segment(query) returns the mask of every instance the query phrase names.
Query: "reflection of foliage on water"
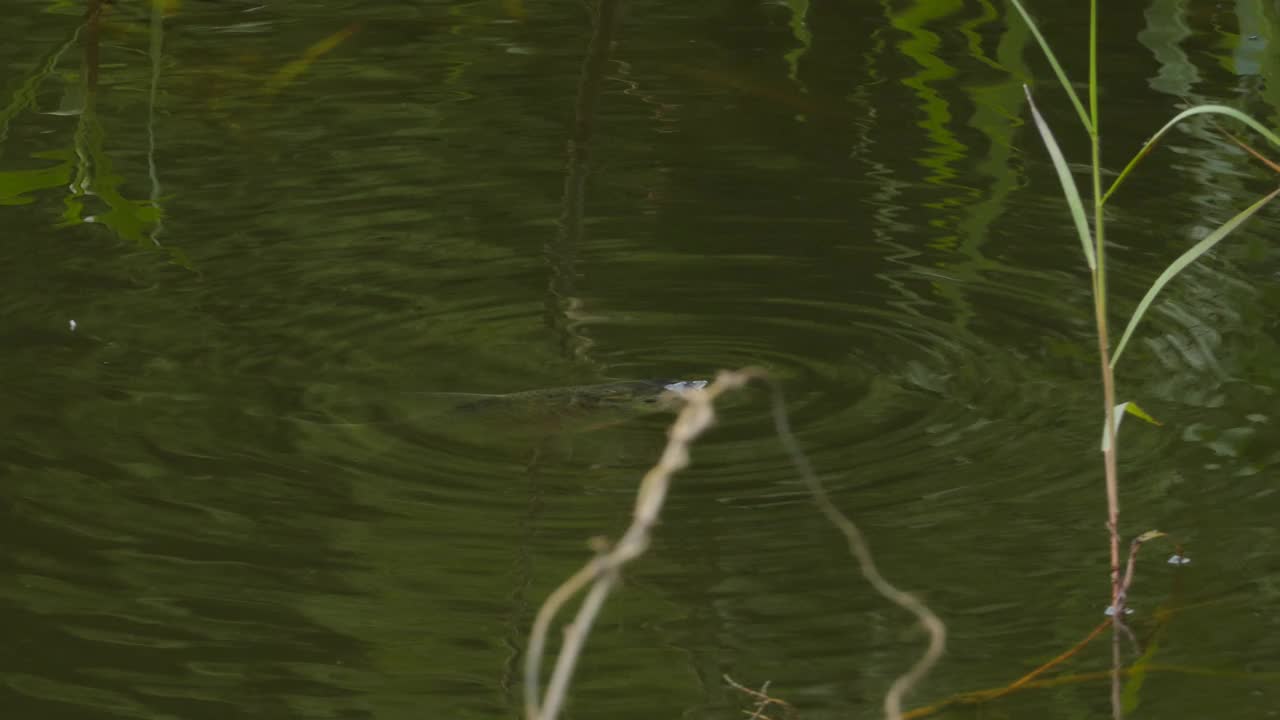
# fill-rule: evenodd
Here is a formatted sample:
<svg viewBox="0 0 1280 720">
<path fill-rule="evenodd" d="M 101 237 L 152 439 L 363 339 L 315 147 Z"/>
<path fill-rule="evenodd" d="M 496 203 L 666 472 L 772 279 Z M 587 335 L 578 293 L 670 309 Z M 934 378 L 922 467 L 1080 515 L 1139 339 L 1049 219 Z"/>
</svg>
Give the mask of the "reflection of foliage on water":
<svg viewBox="0 0 1280 720">
<path fill-rule="evenodd" d="M 13 119 L 35 104 L 37 92 L 40 86 L 56 69 L 63 55 L 78 39 L 80 32 L 78 27 L 70 38 L 60 46 L 34 71 L 25 80 L 6 107 L 0 110 L 0 158 Z M 58 166 L 33 170 L 0 172 L 0 205 L 16 205 L 32 202 L 24 196 L 32 190 L 58 186 L 69 178 L 69 166 Z M 50 157 L 44 153 L 33 153 L 34 157 Z"/>
<path fill-rule="evenodd" d="M 53 227 L 63 228 L 89 223 L 103 225 L 119 237 L 140 247 L 162 249 L 177 264 L 190 269 L 190 263 L 180 248 L 160 243 L 164 212 L 158 166 L 155 119 L 164 57 L 164 19 L 179 9 L 174 0 L 154 0 L 144 20 L 112 17 L 111 30 L 125 36 L 140 35 L 148 38 L 149 71 L 145 125 L 148 197 L 131 197 L 124 187 L 131 180 L 115 167 L 107 124 L 99 111 L 101 38 L 107 11 L 116 12 L 116 7 L 97 0 L 89 0 L 87 13 L 68 38 L 30 73 L 0 113 L 0 150 L 14 121 L 28 110 L 45 115 L 77 118 L 75 126 L 64 147 L 31 151 L 28 157 L 55 162 L 35 169 L 0 169 L 0 205 L 24 205 L 36 202 L 41 192 L 65 186 L 61 212 Z M 260 83 L 262 97 L 271 97 L 296 81 L 320 57 L 332 51 L 359 29 L 354 23 L 308 47 L 298 59 L 288 63 Z M 40 91 L 52 78 L 63 81 L 56 110 L 41 110 Z M 63 70 L 66 52 L 78 43 L 83 47 L 80 68 Z M 115 75 L 129 75 L 131 67 L 110 67 Z M 59 4 L 53 10 L 70 12 L 72 6 Z"/>
<path fill-rule="evenodd" d="M 29 76 L 0 116 L 0 142 L 6 137 L 9 124 L 25 109 L 38 109 L 37 94 L 42 84 L 57 73 L 65 53 L 79 40 L 83 46 L 81 68 L 61 75 L 65 82 L 58 108 L 44 114 L 76 117 L 76 124 L 68 146 L 58 149 L 33 152 L 32 157 L 59 161 L 56 165 L 32 170 L 7 170 L 0 173 L 0 204 L 27 204 L 35 201 L 32 195 L 38 191 L 65 186 L 68 191 L 63 200 L 64 210 L 55 228 L 94 222 L 106 226 L 118 236 L 142 247 L 161 247 L 156 237 L 162 213 L 158 192 L 149 199 L 132 199 L 121 189 L 126 179 L 116 171 L 107 148 L 107 134 L 97 110 L 101 21 L 104 8 L 100 2 L 92 1 L 85 21 L 73 31 L 72 36 Z M 158 81 L 160 39 L 162 32 L 162 5 L 157 3 L 152 18 L 152 51 L 153 81 Z M 158 188 L 153 145 L 148 153 L 153 185 Z M 177 248 L 167 250 L 175 262 L 187 267 L 185 256 Z M 96 212 L 88 206 L 88 198 L 95 198 L 106 207 L 105 212 Z"/>
</svg>

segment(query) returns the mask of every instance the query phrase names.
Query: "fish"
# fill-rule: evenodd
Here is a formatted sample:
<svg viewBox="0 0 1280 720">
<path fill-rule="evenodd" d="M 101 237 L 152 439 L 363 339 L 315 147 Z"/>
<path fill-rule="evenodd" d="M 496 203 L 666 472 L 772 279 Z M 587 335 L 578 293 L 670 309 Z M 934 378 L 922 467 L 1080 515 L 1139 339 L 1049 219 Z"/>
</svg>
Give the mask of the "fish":
<svg viewBox="0 0 1280 720">
<path fill-rule="evenodd" d="M 338 426 L 416 426 L 429 433 L 456 436 L 518 436 L 566 434 L 615 426 L 637 417 L 677 410 L 688 395 L 706 387 L 708 380 L 647 379 L 615 381 L 597 384 L 542 388 L 501 394 L 486 394 L 442 391 L 405 392 L 370 402 L 364 396 L 358 400 L 362 407 L 353 407 L 345 402 L 325 402 L 328 392 L 316 388 L 307 415 L 319 424 Z"/>
<path fill-rule="evenodd" d="M 707 380 L 677 380 L 661 379 L 620 381 L 600 384 L 545 388 L 502 394 L 430 393 L 430 400 L 451 402 L 452 406 L 442 415 L 448 419 L 534 430 L 590 429 L 618 424 L 634 417 L 678 409 L 687 395 L 706 386 Z"/>
</svg>

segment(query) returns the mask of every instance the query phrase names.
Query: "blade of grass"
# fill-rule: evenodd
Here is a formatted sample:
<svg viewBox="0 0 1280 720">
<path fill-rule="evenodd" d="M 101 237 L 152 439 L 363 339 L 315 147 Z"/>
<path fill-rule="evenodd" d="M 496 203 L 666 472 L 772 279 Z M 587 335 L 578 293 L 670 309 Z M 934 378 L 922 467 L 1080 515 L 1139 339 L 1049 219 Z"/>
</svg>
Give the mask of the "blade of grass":
<svg viewBox="0 0 1280 720">
<path fill-rule="evenodd" d="M 1245 221 L 1278 195 L 1280 195 L 1279 187 L 1232 218 L 1193 246 L 1169 265 L 1154 282 L 1141 301 L 1131 317 L 1124 333 L 1111 358 L 1111 367 L 1115 367 L 1135 329 L 1144 316 L 1156 296 L 1171 279 L 1207 252 Z"/>
<path fill-rule="evenodd" d="M 1086 214 L 1077 186 L 1064 157 L 1051 131 L 1036 107 L 1028 87 L 1024 85 L 1024 89 L 1035 123 L 1048 150 L 1059 179 L 1081 242 L 1086 261 L 1091 272 L 1096 271 L 1097 263 Z"/>
<path fill-rule="evenodd" d="M 1104 204 L 1137 165 L 1153 148 L 1163 135 L 1184 119 L 1201 114 L 1220 114 L 1239 121 L 1256 131 L 1276 146 L 1280 146 L 1280 137 L 1243 112 L 1227 106 L 1210 104 L 1196 106 L 1180 113 L 1167 122 L 1159 131 L 1148 140 L 1129 162 L 1104 195 L 1102 200 Z"/>
<path fill-rule="evenodd" d="M 1024 8 L 1019 0 L 1009 0 L 1021 16 L 1045 55 L 1061 86 L 1067 94 L 1076 110 L 1083 125 L 1088 133 L 1093 134 L 1093 125 L 1078 95 L 1047 41 L 1040 32 L 1038 27 Z"/>
</svg>

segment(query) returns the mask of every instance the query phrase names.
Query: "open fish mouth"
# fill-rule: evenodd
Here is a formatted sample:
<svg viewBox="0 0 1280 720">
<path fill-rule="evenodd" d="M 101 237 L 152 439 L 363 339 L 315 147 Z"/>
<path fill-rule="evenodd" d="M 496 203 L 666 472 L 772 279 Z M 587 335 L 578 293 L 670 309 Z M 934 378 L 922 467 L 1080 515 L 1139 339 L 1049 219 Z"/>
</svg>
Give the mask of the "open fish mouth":
<svg viewBox="0 0 1280 720">
<path fill-rule="evenodd" d="M 650 386 L 654 389 L 646 393 L 641 393 L 637 398 L 639 407 L 660 410 L 674 410 L 679 408 L 690 393 L 704 388 L 710 383 L 706 380 L 664 380 L 655 382 Z"/>
</svg>

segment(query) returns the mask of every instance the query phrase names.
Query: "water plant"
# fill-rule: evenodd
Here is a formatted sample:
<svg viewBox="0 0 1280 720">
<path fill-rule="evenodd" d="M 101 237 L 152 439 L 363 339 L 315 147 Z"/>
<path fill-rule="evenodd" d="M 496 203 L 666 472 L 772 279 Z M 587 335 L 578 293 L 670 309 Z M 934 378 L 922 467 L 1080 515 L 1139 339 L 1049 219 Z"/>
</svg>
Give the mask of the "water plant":
<svg viewBox="0 0 1280 720">
<path fill-rule="evenodd" d="M 1051 129 L 1035 105 L 1029 88 L 1026 92 L 1034 122 L 1052 160 L 1090 273 L 1104 407 L 1102 449 L 1104 464 L 1110 551 L 1111 611 L 1118 618 L 1123 612 L 1129 574 L 1121 575 L 1119 516 L 1119 481 L 1117 465 L 1117 436 L 1121 420 L 1127 413 L 1151 420 L 1134 402 L 1116 403 L 1115 369 L 1134 332 L 1159 293 L 1176 275 L 1200 258 L 1280 193 L 1279 187 L 1224 222 L 1163 269 L 1131 314 L 1119 342 L 1112 349 L 1108 296 L 1104 205 L 1171 128 L 1197 115 L 1220 115 L 1243 123 L 1278 146 L 1280 139 L 1258 121 L 1231 107 L 1214 104 L 1200 104 L 1180 111 L 1143 144 L 1110 185 L 1104 185 L 1100 143 L 1100 112 L 1098 98 L 1098 1 L 1090 0 L 1088 92 L 1088 109 L 1021 0 L 1010 1 L 1029 27 L 1089 137 L 1091 208 L 1087 208 L 1068 164 Z M 1141 539 L 1156 537 L 1144 532 Z"/>
<path fill-rule="evenodd" d="M 1098 69 L 1098 2 L 1090 0 L 1088 92 L 1088 109 L 1021 0 L 1009 0 L 1032 32 L 1089 138 L 1091 208 L 1087 208 L 1077 183 L 1050 127 L 1036 107 L 1029 88 L 1024 88 L 1034 123 L 1051 158 L 1090 273 L 1104 411 L 1101 449 L 1103 453 L 1110 557 L 1110 603 L 1108 610 L 1113 628 L 1112 645 L 1111 700 L 1113 717 L 1122 718 L 1126 702 L 1122 692 L 1121 639 L 1127 592 L 1133 578 L 1133 557 L 1143 542 L 1164 535 L 1156 530 L 1140 534 L 1131 544 L 1127 569 L 1121 575 L 1119 512 L 1118 433 L 1123 416 L 1130 413 L 1147 420 L 1152 419 L 1133 402 L 1116 403 L 1115 369 L 1134 332 L 1161 290 L 1182 271 L 1199 259 L 1280 193 L 1279 187 L 1222 223 L 1165 267 L 1157 276 L 1131 315 L 1119 342 L 1112 349 L 1109 319 L 1105 214 L 1105 205 L 1136 167 L 1171 129 L 1192 117 L 1218 115 L 1238 121 L 1256 131 L 1272 143 L 1280 146 L 1280 139 L 1258 121 L 1231 107 L 1214 104 L 1199 104 L 1180 111 L 1143 144 L 1108 187 L 1104 185 L 1100 141 L 1100 123 Z"/>
</svg>

